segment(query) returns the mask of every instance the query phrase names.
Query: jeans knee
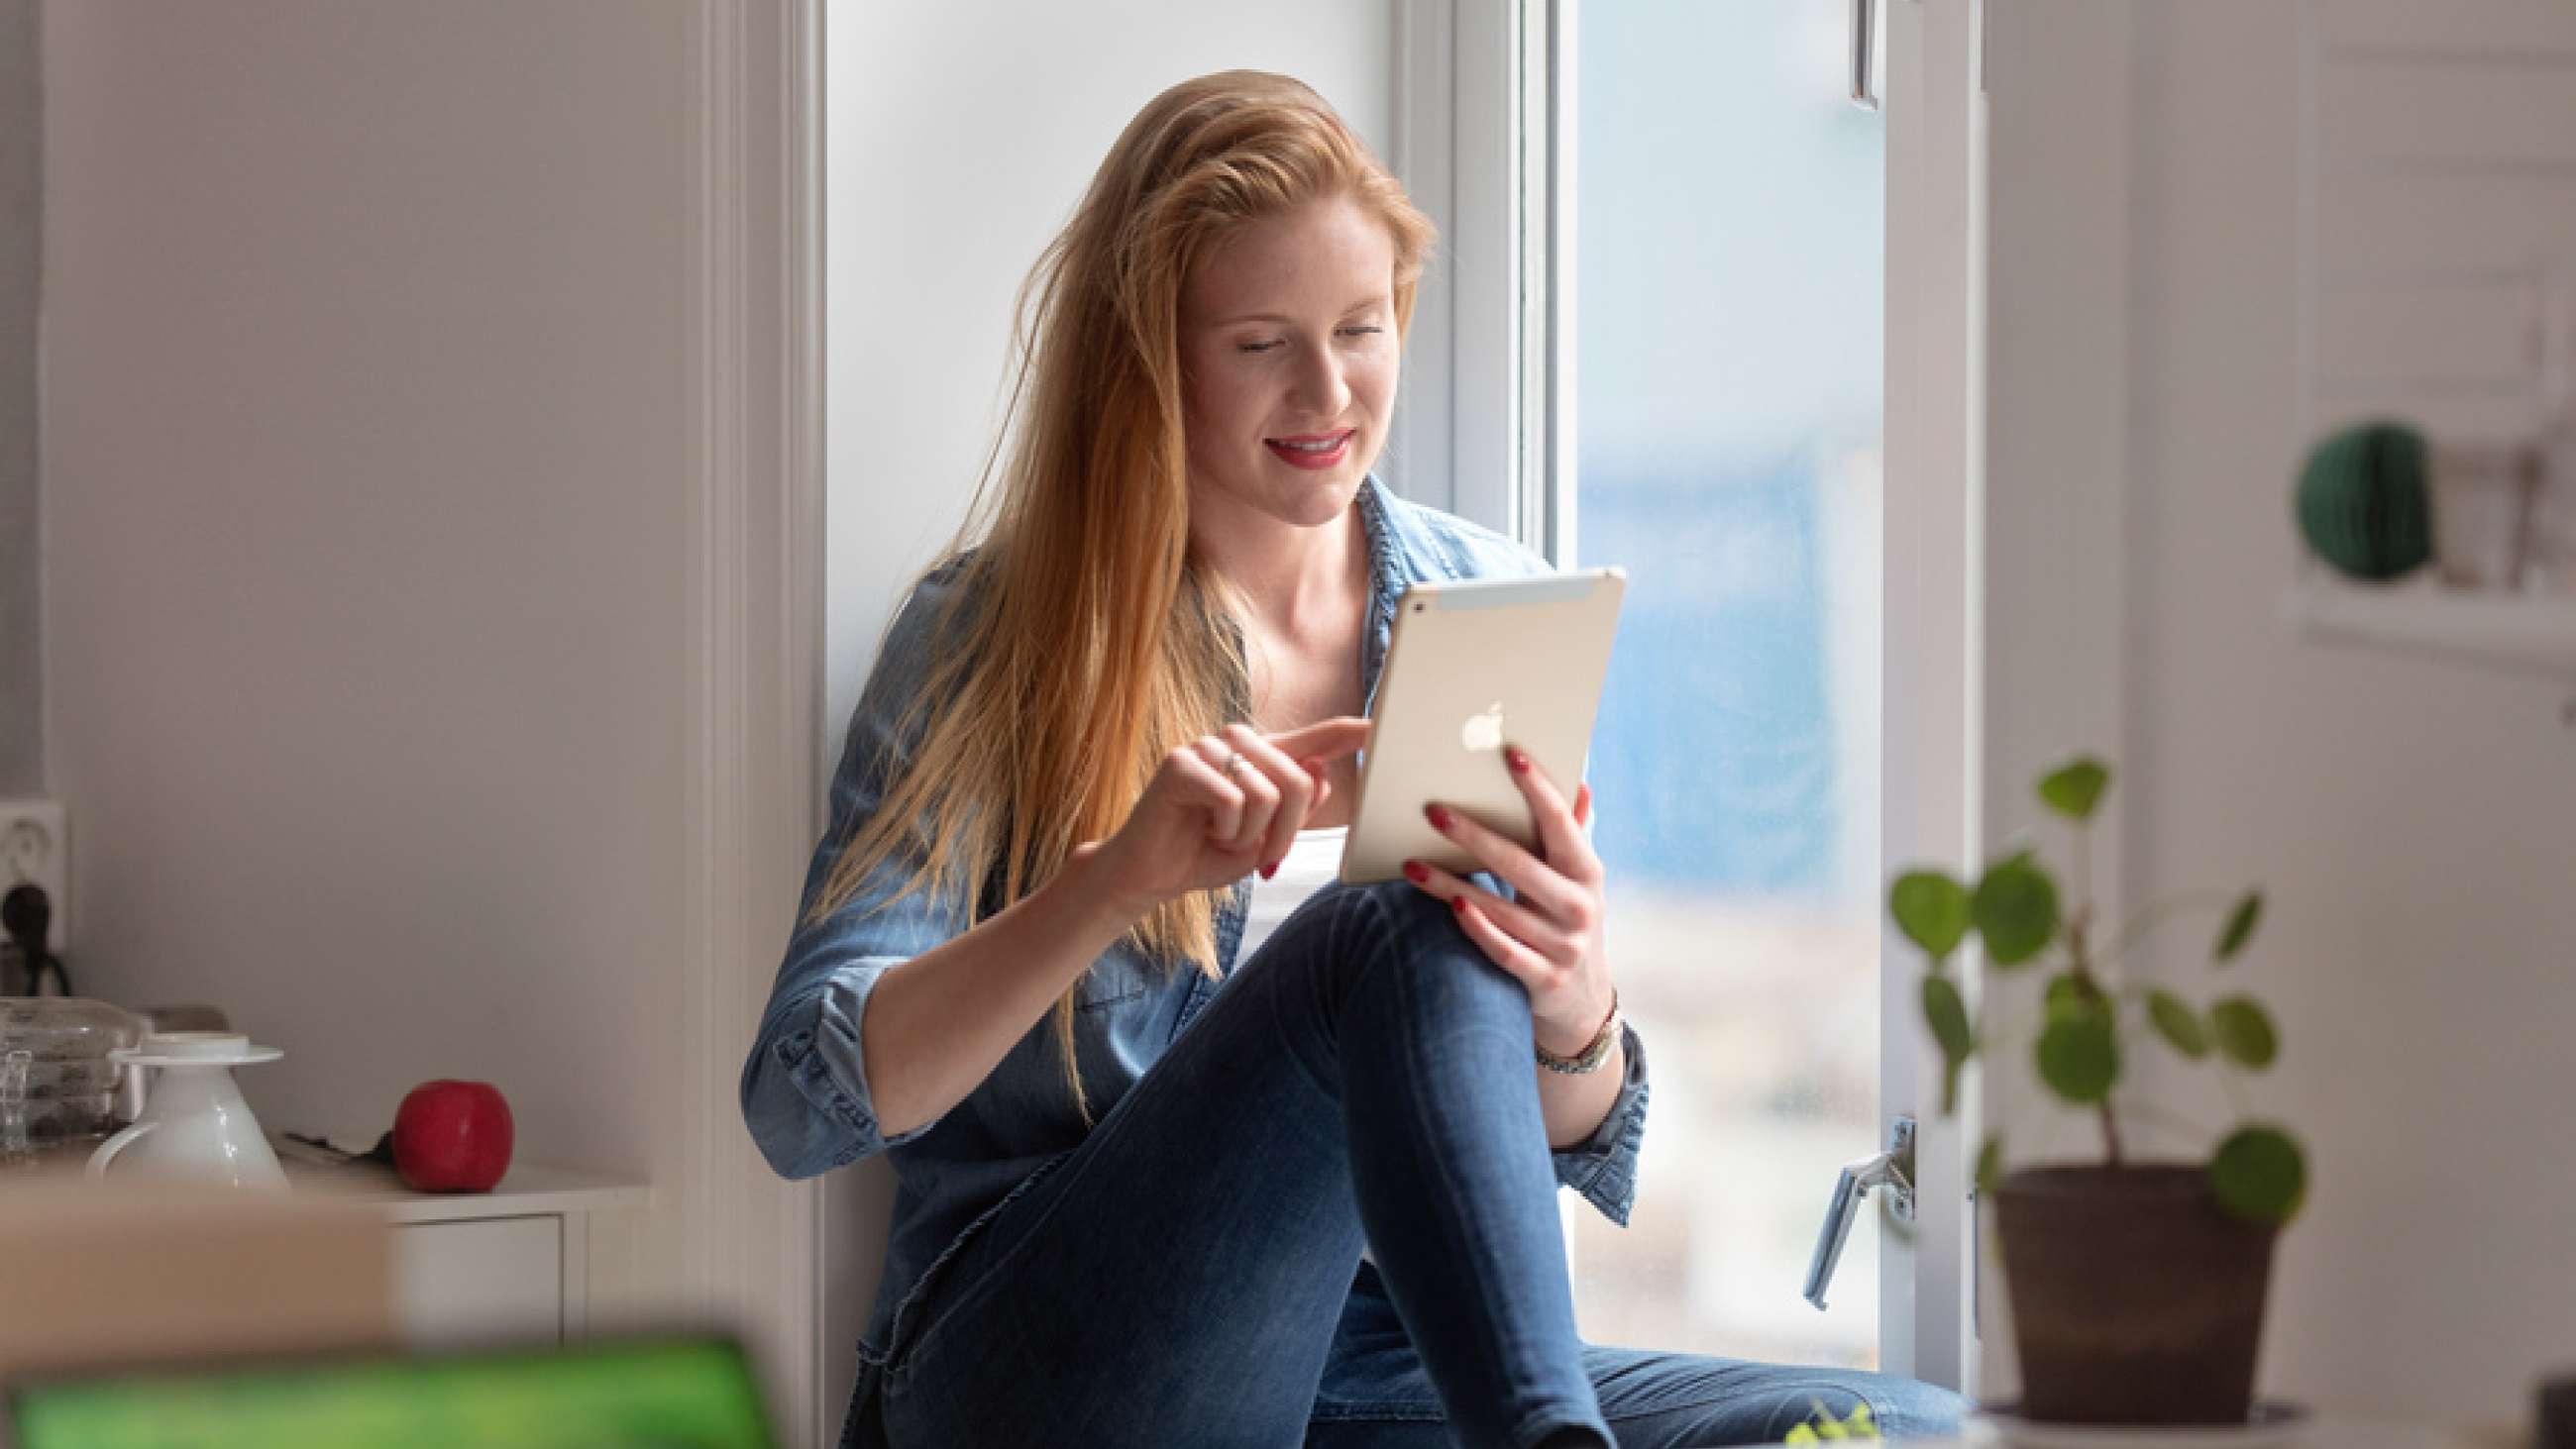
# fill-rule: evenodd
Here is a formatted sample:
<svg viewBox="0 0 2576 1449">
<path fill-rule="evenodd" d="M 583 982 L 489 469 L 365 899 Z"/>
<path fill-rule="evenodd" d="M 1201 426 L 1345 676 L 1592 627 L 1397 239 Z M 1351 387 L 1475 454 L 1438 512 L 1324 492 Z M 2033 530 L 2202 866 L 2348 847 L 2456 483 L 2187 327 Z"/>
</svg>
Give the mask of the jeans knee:
<svg viewBox="0 0 2576 1449">
<path fill-rule="evenodd" d="M 1969 1401 L 1952 1390 L 1914 1380 L 1892 1376 L 1879 1376 L 1862 1388 L 1884 1438 L 1951 1438 L 1957 1436 Z"/>
<path fill-rule="evenodd" d="M 1305 974 L 1324 998 L 1339 1004 L 1358 994 L 1401 988 L 1393 994 L 1420 1001 L 1453 1016 L 1483 1000 L 1498 1010 L 1527 1011 L 1527 994 L 1517 981 L 1492 964 L 1459 925 L 1453 908 L 1445 901 L 1401 880 L 1326 887 L 1302 905 L 1262 948 L 1263 969 Z"/>
</svg>

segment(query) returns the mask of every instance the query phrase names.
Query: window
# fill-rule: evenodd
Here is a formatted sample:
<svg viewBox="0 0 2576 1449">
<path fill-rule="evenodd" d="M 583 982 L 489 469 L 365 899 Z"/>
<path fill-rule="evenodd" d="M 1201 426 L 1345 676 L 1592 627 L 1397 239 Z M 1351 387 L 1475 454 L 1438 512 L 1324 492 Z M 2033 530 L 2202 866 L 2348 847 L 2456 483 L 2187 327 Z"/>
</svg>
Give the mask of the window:
<svg viewBox="0 0 2576 1449">
<path fill-rule="evenodd" d="M 1397 165 L 1444 226 L 1444 264 L 1411 345 L 1411 425 L 1392 461 L 1410 491 L 1545 547 L 1561 565 L 1624 565 L 1631 580 L 1592 761 L 1622 996 L 1647 1042 L 1656 1082 L 1638 1210 L 1624 1231 L 1583 1210 L 1568 1215 L 1579 1316 L 1587 1338 L 1753 1358 L 1876 1366 L 1956 1384 L 1966 1376 L 1964 1121 L 1921 1121 L 1916 1226 L 1889 1224 L 1880 1193 L 1855 1224 L 1821 1314 L 1801 1297 L 1838 1169 L 1879 1149 L 1895 1115 L 1921 1117 L 1912 958 L 1888 947 L 1881 899 L 1891 860 L 1966 854 L 1968 729 L 1966 426 L 1974 367 L 1965 194 L 1973 198 L 1969 85 L 1975 0 L 1897 4 L 1865 56 L 1852 43 L 1871 6 L 1848 0 L 1523 0 L 1502 8 L 1414 0 L 1406 24 L 1409 124 Z M 1887 106 L 1854 106 L 1856 84 Z"/>
</svg>

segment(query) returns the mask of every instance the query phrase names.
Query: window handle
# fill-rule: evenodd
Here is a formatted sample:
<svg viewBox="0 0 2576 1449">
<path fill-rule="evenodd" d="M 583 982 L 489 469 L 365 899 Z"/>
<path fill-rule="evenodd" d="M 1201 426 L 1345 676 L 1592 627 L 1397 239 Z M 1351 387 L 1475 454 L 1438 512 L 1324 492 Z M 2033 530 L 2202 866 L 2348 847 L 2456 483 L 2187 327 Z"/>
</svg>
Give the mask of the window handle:
<svg viewBox="0 0 2576 1449">
<path fill-rule="evenodd" d="M 1849 1163 L 1841 1169 L 1811 1262 L 1803 1296 L 1820 1311 L 1827 1307 L 1825 1297 L 1859 1206 L 1873 1186 L 1890 1189 L 1890 1212 L 1900 1222 L 1912 1222 L 1914 1201 L 1911 1174 L 1914 1168 L 1915 1121 L 1910 1116 L 1899 1116 L 1890 1126 L 1887 1150 Z"/>
<path fill-rule="evenodd" d="M 1880 104 L 1873 73 L 1873 49 L 1877 0 L 1851 0 L 1851 21 L 1852 55 L 1850 100 L 1861 109 L 1877 111 Z"/>
</svg>

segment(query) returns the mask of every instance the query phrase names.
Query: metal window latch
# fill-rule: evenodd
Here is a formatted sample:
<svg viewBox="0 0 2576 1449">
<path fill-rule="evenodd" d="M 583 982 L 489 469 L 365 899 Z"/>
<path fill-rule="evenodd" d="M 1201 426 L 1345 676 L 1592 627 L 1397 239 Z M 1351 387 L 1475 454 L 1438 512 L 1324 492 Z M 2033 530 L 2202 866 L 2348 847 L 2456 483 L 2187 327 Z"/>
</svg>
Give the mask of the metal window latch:
<svg viewBox="0 0 2576 1449">
<path fill-rule="evenodd" d="M 1886 1151 L 1848 1163 L 1842 1168 L 1811 1261 L 1803 1296 L 1820 1311 L 1827 1307 L 1825 1297 L 1859 1206 L 1873 1187 L 1886 1187 L 1890 1193 L 1889 1210 L 1899 1222 L 1912 1222 L 1914 1213 L 1915 1120 L 1901 1115 L 1890 1124 Z"/>
<path fill-rule="evenodd" d="M 1876 0 L 1851 0 L 1849 33 L 1852 47 L 1850 101 L 1863 110 L 1878 111 L 1880 103 L 1873 71 L 1873 52 L 1876 30 Z"/>
</svg>

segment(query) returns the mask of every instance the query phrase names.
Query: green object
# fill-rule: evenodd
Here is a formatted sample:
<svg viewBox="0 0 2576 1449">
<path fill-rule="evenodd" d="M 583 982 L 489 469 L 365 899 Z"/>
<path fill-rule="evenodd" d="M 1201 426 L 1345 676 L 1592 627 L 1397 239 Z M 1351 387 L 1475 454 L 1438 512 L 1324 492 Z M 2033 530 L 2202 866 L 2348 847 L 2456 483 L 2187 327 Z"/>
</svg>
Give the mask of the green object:
<svg viewBox="0 0 2576 1449">
<path fill-rule="evenodd" d="M 2268 1067 L 2277 1055 L 2277 1034 L 2266 1011 L 2252 997 L 2236 996 L 2214 1003 L 2210 1009 L 2211 1028 L 2219 1051 L 2233 1062 L 2251 1069 Z"/>
<path fill-rule="evenodd" d="M 1938 962 L 1950 955 L 1963 939 L 1969 924 L 1969 895 L 1959 882 L 1940 872 L 1920 871 L 1907 874 L 1896 881 L 1891 894 L 1891 910 L 1904 933 Z"/>
<path fill-rule="evenodd" d="M 2310 548 L 2334 568 L 2352 577 L 2374 581 L 2392 580 L 2428 562 L 2433 550 L 2428 450 L 2424 436 L 2412 427 L 2396 422 L 2375 422 L 2344 429 L 2325 438 L 2310 453 L 2296 488 L 2295 509 L 2298 524 Z"/>
<path fill-rule="evenodd" d="M 2113 1022 L 2108 1012 L 2080 1012 L 2059 1014 L 2043 1029 L 2037 1044 L 2037 1063 L 2040 1076 L 2067 1103 L 2082 1105 L 2104 1101 L 2119 1075 L 2119 1057 Z"/>
<path fill-rule="evenodd" d="M 17 1387 L 12 1396 L 12 1442 L 25 1449 L 430 1449 L 766 1449 L 772 1442 L 758 1393 L 739 1349 L 728 1341 L 680 1339 L 464 1355 L 381 1358 L 117 1377 Z"/>
<path fill-rule="evenodd" d="M 2249 1125 L 2232 1134 L 2218 1149 L 2211 1164 L 2211 1183 L 2222 1206 L 2239 1217 L 2285 1225 L 2302 1205 L 2306 1185 L 2304 1157 L 2296 1143 L 2281 1129 L 2264 1125 Z"/>
<path fill-rule="evenodd" d="M 1926 976 L 1922 984 L 1922 1005 L 1926 1020 L 1944 1055 L 1943 1109 L 1945 1114 L 1955 1109 L 1956 1090 L 1959 1074 L 1973 1049 L 1973 1039 L 1964 1001 L 1956 986 L 1948 978 L 1936 974 Z"/>
<path fill-rule="evenodd" d="M 2031 862 L 2016 856 L 1991 868 L 1976 888 L 1971 901 L 1971 918 L 1987 949 L 1988 959 L 2000 969 L 2020 965 L 2036 957 L 2055 935 L 2060 921 L 2055 883 Z"/>
<path fill-rule="evenodd" d="M 1870 1409 L 1865 1402 L 1856 1404 L 1847 1419 L 1839 1419 L 1819 1400 L 1811 1399 L 1812 1412 L 1809 1418 L 1792 1427 L 1781 1442 L 1793 1449 L 1811 1449 L 1826 1440 L 1877 1439 L 1881 1438 Z"/>
<path fill-rule="evenodd" d="M 2210 1050 L 2208 1036 L 2199 1016 L 2185 1001 L 2169 992 L 2160 988 L 2150 990 L 2148 997 L 2150 1020 L 2159 1034 L 2178 1052 L 2194 1060 L 2204 1058 Z"/>
<path fill-rule="evenodd" d="M 2141 1089 L 2123 1076 L 2124 1048 L 2132 1031 L 2150 1030 L 2186 1060 L 2224 1068 L 2263 1069 L 2277 1059 L 2280 1036 L 2267 1009 L 2241 992 L 2202 1006 L 2156 983 L 2123 979 L 2132 942 L 2169 907 L 2208 907 L 2218 923 L 2208 939 L 2213 968 L 2242 958 L 2258 930 L 2266 902 L 2258 889 L 2181 898 L 2151 907 L 2124 931 L 2101 919 L 2082 887 L 2091 872 L 2078 872 L 2076 893 L 2062 897 L 2057 874 L 2030 847 L 1991 861 L 1966 900 L 1966 926 L 1960 924 L 1960 877 L 1928 865 L 1909 867 L 1892 882 L 1888 907 L 1908 938 L 1928 955 L 1920 1008 L 1944 1063 L 1942 1114 L 1954 1112 L 1960 1071 L 1976 1055 L 2000 1049 L 1990 1027 L 1998 1019 L 2019 1042 L 2025 1017 L 1988 1014 L 2013 993 L 2011 966 L 2045 960 L 2034 987 L 2043 1010 L 2028 1040 L 2039 1079 L 2054 1098 L 2097 1119 L 2106 1163 L 2116 1169 L 2130 1159 L 2121 1126 L 2127 1095 Z M 2243 1122 L 2215 1151 L 2206 1170 L 2212 1194 L 2226 1210 L 2273 1223 L 2286 1222 L 2305 1194 L 2306 1163 L 2298 1142 L 2276 1126 Z M 2070 826 L 2081 848 L 2116 777 L 2108 763 L 2088 755 L 2066 760 L 2039 777 L 2039 803 Z M 1973 935 L 1995 970 L 1971 1007 L 1947 962 Z M 1975 1165 L 1982 1194 L 1991 1192 L 2002 1169 L 2001 1141 L 1989 1139 Z"/>
<path fill-rule="evenodd" d="M 2039 791 L 2043 801 L 2060 814 L 2078 821 L 2089 819 L 2109 784 L 2109 768 L 2097 760 L 2084 757 L 2056 771 L 2040 781 Z"/>
<path fill-rule="evenodd" d="M 2241 900 L 2229 920 L 2216 949 L 2216 958 L 2221 964 L 2237 955 L 2253 934 L 2259 921 L 2262 907 L 2262 897 L 2260 891 L 2249 891 Z"/>
</svg>

